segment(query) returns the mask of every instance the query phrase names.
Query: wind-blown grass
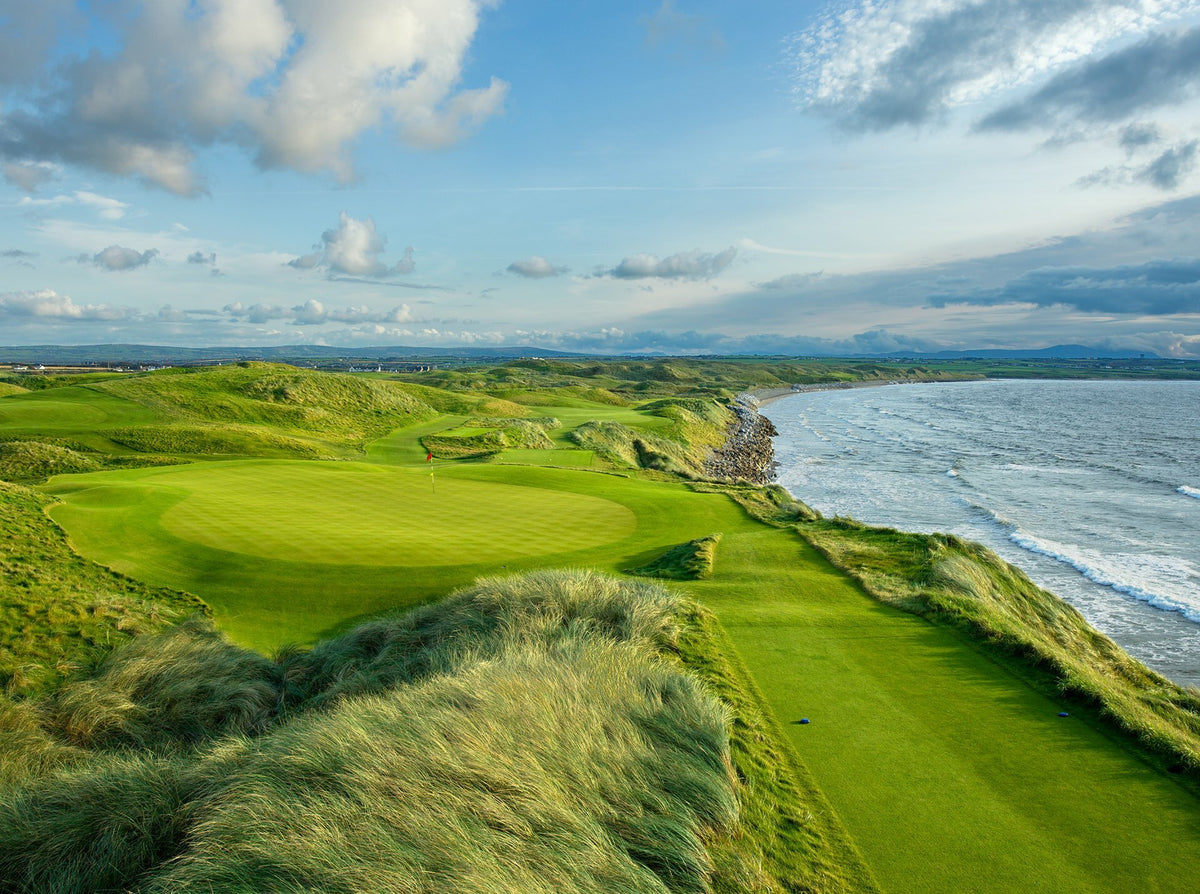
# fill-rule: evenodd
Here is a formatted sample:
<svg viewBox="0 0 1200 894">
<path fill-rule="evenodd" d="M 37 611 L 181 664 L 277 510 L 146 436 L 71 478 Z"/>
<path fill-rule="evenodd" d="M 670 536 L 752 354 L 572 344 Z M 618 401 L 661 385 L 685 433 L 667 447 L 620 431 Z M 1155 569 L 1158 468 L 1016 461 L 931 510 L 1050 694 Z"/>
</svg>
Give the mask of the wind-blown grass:
<svg viewBox="0 0 1200 894">
<path fill-rule="evenodd" d="M 309 651 L 286 650 L 272 663 L 193 625 L 127 646 L 82 680 L 66 685 L 41 711 L 0 714 L 0 740 L 11 746 L 5 761 L 25 765 L 24 781 L 0 791 L 0 892 L 118 890 L 142 892 L 211 891 L 704 892 L 713 869 L 704 841 L 718 830 L 730 831 L 738 813 L 723 707 L 668 659 L 677 645 L 682 601 L 659 587 L 581 572 L 542 572 L 512 579 L 489 579 L 408 616 L 379 620 Z"/>
<path fill-rule="evenodd" d="M 25 481 L 44 478 L 52 475 L 91 471 L 101 468 L 101 464 L 88 455 L 65 447 L 34 441 L 13 441 L 0 443 L 0 479 L 11 481 Z"/>
<path fill-rule="evenodd" d="M 75 555 L 62 531 L 45 516 L 44 509 L 51 501 L 26 487 L 0 482 L 0 685 L 11 695 L 30 695 L 51 688 L 79 667 L 91 664 L 110 649 L 138 634 L 159 630 L 205 607 L 195 597 L 173 590 L 148 586 Z"/>
</svg>

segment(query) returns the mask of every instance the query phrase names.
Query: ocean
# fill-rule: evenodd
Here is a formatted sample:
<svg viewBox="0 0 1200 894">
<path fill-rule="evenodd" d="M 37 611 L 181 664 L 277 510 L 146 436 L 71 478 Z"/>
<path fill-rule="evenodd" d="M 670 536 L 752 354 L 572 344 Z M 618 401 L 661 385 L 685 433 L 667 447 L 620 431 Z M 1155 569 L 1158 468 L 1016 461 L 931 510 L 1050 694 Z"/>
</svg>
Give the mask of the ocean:
<svg viewBox="0 0 1200 894">
<path fill-rule="evenodd" d="M 1179 683 L 1200 686 L 1200 382 L 1062 381 L 1009 380 L 954 383 L 911 384 L 797 393 L 762 407 L 780 433 L 775 440 L 778 482 L 820 512 L 911 531 L 952 533 L 984 544 L 1080 610 L 1089 621 L 1140 660 Z"/>
</svg>

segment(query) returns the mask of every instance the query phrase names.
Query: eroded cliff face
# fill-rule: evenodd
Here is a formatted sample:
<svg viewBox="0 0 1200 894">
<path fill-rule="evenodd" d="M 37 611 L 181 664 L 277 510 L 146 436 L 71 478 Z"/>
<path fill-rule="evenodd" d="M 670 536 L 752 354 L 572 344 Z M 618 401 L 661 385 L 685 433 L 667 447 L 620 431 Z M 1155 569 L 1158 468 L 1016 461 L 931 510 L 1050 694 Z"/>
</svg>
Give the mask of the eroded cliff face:
<svg viewBox="0 0 1200 894">
<path fill-rule="evenodd" d="M 768 484 L 774 477 L 776 466 L 771 438 L 778 433 L 771 421 L 757 412 L 757 401 L 747 395 L 740 395 L 732 406 L 737 418 L 728 431 L 726 442 L 708 458 L 704 466 L 704 472 L 708 477 L 722 479 L 741 479 L 757 484 Z"/>
</svg>

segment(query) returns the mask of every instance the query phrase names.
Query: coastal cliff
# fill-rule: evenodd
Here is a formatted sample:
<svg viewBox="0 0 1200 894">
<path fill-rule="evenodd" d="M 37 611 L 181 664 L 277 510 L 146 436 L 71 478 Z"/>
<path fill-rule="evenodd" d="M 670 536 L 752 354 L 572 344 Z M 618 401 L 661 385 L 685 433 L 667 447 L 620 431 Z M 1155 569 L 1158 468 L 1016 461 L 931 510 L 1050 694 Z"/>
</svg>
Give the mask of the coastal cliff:
<svg viewBox="0 0 1200 894">
<path fill-rule="evenodd" d="M 704 465 L 704 472 L 707 477 L 721 479 L 740 479 L 756 484 L 768 484 L 774 477 L 776 466 L 771 438 L 779 433 L 772 422 L 757 412 L 758 401 L 752 394 L 740 394 L 731 406 L 737 418 L 730 426 L 724 444 L 713 452 Z"/>
</svg>

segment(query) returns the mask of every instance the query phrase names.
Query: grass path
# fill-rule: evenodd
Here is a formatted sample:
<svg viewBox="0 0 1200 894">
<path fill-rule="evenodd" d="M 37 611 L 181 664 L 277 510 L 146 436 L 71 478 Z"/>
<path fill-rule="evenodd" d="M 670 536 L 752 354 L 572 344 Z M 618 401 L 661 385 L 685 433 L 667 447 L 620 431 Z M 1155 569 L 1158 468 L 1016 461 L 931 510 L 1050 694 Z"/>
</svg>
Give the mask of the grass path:
<svg viewBox="0 0 1200 894">
<path fill-rule="evenodd" d="M 717 573 L 711 581 L 689 584 L 716 612 L 803 761 L 840 816 L 885 892 L 1032 891 L 1194 891 L 1200 874 L 1200 806 L 1191 794 L 1136 759 L 1083 716 L 1057 717 L 1061 706 L 1040 694 L 955 633 L 873 601 L 789 531 L 765 531 L 726 537 L 718 549 Z"/>
</svg>

